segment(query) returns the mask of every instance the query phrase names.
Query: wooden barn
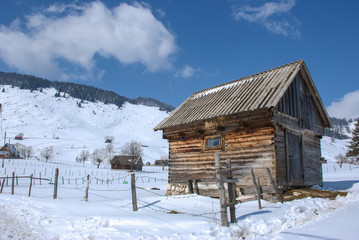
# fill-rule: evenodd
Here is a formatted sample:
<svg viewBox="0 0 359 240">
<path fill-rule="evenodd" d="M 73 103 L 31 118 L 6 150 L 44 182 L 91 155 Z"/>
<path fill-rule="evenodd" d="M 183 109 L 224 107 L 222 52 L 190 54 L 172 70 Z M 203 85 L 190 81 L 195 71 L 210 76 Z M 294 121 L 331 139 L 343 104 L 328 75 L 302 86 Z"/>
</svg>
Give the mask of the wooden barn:
<svg viewBox="0 0 359 240">
<path fill-rule="evenodd" d="M 302 187 L 317 185 L 322 185 L 321 151 L 320 142 L 325 128 L 332 126 L 324 106 L 304 61 L 300 60 L 292 63 L 234 81 L 197 92 L 188 98 L 165 119 L 156 126 L 154 130 L 163 130 L 163 138 L 169 139 L 169 183 L 167 189 L 167 194 L 182 194 L 188 191 L 186 184 L 188 180 L 195 180 L 199 182 L 200 195 L 216 196 L 218 187 L 215 182 L 215 171 L 214 154 L 219 152 L 223 167 L 227 158 L 232 160 L 232 167 L 243 168 L 243 170 L 234 172 L 234 177 L 239 179 L 237 186 L 238 194 L 245 194 L 249 192 L 253 183 L 249 167 L 253 167 L 256 177 L 260 177 L 262 190 L 269 193 L 272 188 L 266 169 L 269 168 L 278 186 L 283 188 Z"/>
<path fill-rule="evenodd" d="M 20 158 L 20 154 L 19 153 L 16 149 L 15 145 L 7 143 L 0 149 L 0 158 Z"/>
<path fill-rule="evenodd" d="M 142 158 L 140 157 L 136 157 L 120 155 L 116 155 L 110 160 L 111 168 L 112 169 L 124 169 L 131 170 L 142 171 L 143 163 Z"/>
</svg>

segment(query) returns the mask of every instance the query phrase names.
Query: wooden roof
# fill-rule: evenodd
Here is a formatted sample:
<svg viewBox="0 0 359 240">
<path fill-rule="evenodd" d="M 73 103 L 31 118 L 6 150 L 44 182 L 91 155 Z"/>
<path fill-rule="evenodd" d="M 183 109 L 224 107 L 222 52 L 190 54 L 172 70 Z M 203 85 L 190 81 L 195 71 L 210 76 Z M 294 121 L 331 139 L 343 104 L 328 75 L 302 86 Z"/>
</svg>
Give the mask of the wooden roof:
<svg viewBox="0 0 359 240">
<path fill-rule="evenodd" d="M 136 163 L 137 162 L 143 158 L 139 157 L 136 157 L 121 155 L 115 155 L 110 161 L 111 164 L 132 164 L 133 157 L 134 158 L 135 158 Z"/>
<path fill-rule="evenodd" d="M 303 60 L 299 60 L 288 64 L 230 82 L 200 91 L 193 94 L 178 107 L 165 119 L 156 126 L 154 130 L 162 130 L 169 127 L 177 126 L 222 116 L 226 116 L 242 112 L 251 111 L 259 109 L 275 107 L 299 71 L 301 71 L 305 81 L 312 95 L 314 102 L 318 109 L 320 115 L 326 127 L 330 127 L 331 123 L 321 99 L 307 68 Z"/>
</svg>

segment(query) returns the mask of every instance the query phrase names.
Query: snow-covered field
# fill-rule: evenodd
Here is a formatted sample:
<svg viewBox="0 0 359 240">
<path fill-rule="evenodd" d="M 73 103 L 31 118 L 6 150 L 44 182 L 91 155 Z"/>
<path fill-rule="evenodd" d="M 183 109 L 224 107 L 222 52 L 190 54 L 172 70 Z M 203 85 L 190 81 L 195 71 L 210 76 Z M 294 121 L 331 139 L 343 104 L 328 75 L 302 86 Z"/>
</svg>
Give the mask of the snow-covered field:
<svg viewBox="0 0 359 240">
<path fill-rule="evenodd" d="M 359 211 L 359 166 L 345 165 L 341 168 L 334 164 L 323 164 L 324 188 L 330 189 L 349 190 L 347 197 L 339 197 L 335 200 L 309 198 L 282 203 L 274 203 L 262 201 L 263 208 L 259 211 L 256 200 L 236 205 L 237 222 L 227 227 L 220 227 L 219 200 L 196 195 L 164 196 L 167 179 L 167 168 L 163 172 L 161 167 L 148 166 L 141 172 L 136 172 L 136 185 L 139 210 L 135 213 L 132 209 L 129 173 L 124 171 L 114 171 L 106 168 L 98 169 L 90 165 L 72 165 L 45 163 L 32 160 L 5 160 L 5 167 L 0 169 L 0 176 L 12 175 L 14 171 L 20 176 L 32 174 L 39 176 L 41 171 L 43 178 L 54 178 L 54 168 L 60 168 L 58 198 L 53 200 L 54 185 L 46 181 L 35 180 L 29 198 L 29 179 L 19 179 L 15 184 L 14 195 L 11 195 L 11 178 L 6 182 L 0 198 L 0 239 L 245 239 L 357 239 L 359 231 L 355 225 Z M 88 202 L 84 200 L 86 186 L 85 177 L 87 173 L 91 176 Z"/>
<path fill-rule="evenodd" d="M 237 223 L 230 224 L 229 228 L 220 226 L 219 200 L 198 195 L 164 196 L 168 174 L 167 169 L 147 165 L 142 172 L 135 172 L 139 211 L 133 212 L 130 185 L 130 176 L 128 172 L 111 170 L 106 163 L 99 170 L 91 163 L 81 164 L 74 161 L 82 149 L 92 150 L 105 146 L 104 135 L 115 136 L 115 150 L 118 151 L 123 144 L 132 140 L 140 141 L 145 147 L 144 161 L 152 162 L 168 152 L 168 143 L 161 138 L 161 133 L 152 131 L 153 127 L 167 115 L 156 108 L 127 104 L 119 110 L 116 106 L 99 103 L 85 103 L 80 109 L 76 104 L 79 99 L 67 98 L 54 98 L 55 90 L 46 88 L 42 93 L 19 89 L 6 86 L 6 93 L 0 92 L 0 101 L 3 105 L 3 128 L 12 143 L 16 143 L 13 136 L 23 131 L 25 139 L 17 142 L 36 148 L 35 159 L 29 160 L 4 160 L 4 167 L 0 169 L 0 177 L 12 176 L 13 171 L 18 176 L 31 176 L 44 178 L 48 180 L 35 179 L 29 196 L 30 183 L 28 178 L 15 179 L 14 195 L 11 194 L 12 179 L 5 180 L 3 191 L 0 195 L 0 239 L 358 239 L 359 231 L 356 225 L 359 214 L 359 166 L 345 164 L 341 169 L 335 162 L 335 156 L 346 151 L 347 141 L 324 138 L 322 142 L 322 154 L 329 162 L 323 165 L 324 189 L 348 191 L 347 197 L 338 197 L 334 200 L 315 198 L 309 198 L 282 203 L 262 202 L 263 209 L 259 210 L 255 201 L 236 204 Z M 54 146 L 56 153 L 54 159 L 47 163 L 40 158 L 39 150 L 47 146 Z M 58 198 L 53 200 L 55 168 L 59 168 Z M 84 198 L 86 189 L 86 175 L 90 175 L 89 197 L 87 203 Z"/>
</svg>

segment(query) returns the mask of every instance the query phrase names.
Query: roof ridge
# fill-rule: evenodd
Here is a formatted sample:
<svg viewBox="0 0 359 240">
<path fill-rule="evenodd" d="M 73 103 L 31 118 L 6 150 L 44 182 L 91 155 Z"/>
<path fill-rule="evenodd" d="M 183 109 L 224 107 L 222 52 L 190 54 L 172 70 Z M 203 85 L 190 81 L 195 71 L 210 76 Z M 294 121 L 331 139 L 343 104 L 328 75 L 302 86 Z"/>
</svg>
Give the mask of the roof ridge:
<svg viewBox="0 0 359 240">
<path fill-rule="evenodd" d="M 305 61 L 302 59 L 294 61 L 290 63 L 289 63 L 276 67 L 263 71 L 259 73 L 254 74 L 243 77 L 235 80 L 217 85 L 206 89 L 201 90 L 192 94 L 192 96 L 195 96 L 201 93 L 218 88 L 223 87 L 227 85 L 233 84 L 233 83 L 242 81 L 247 79 L 248 78 L 257 76 L 268 72 L 273 71 L 277 69 L 284 68 L 284 67 L 298 63 L 302 63 Z"/>
</svg>

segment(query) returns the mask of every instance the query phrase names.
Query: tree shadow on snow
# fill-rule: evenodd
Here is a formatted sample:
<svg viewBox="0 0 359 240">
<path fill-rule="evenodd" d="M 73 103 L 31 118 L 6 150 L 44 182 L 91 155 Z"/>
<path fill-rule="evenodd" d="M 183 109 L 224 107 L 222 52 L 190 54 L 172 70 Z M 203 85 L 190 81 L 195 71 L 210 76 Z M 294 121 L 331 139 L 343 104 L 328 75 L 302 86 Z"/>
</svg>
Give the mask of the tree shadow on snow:
<svg viewBox="0 0 359 240">
<path fill-rule="evenodd" d="M 301 239 L 315 239 L 319 240 L 317 239 L 326 240 L 339 240 L 341 239 L 326 237 L 316 235 L 312 235 L 300 233 L 297 233 L 293 232 L 295 233 L 285 232 L 281 232 L 281 234 L 285 234 L 292 235 L 298 237 L 304 237 L 302 238 L 298 238 Z"/>
<path fill-rule="evenodd" d="M 359 182 L 358 180 L 356 180 L 351 181 L 341 181 L 323 182 L 323 184 L 324 188 L 328 189 L 337 190 L 346 190 L 352 188 L 354 184 Z"/>
<path fill-rule="evenodd" d="M 156 201 L 155 201 L 151 203 L 146 202 L 142 201 L 140 202 L 146 203 L 146 205 L 139 207 L 139 209 L 149 207 L 154 205 L 162 201 L 158 200 Z"/>
<path fill-rule="evenodd" d="M 264 211 L 259 211 L 246 214 L 241 216 L 237 218 L 237 221 L 243 220 L 250 216 L 256 215 L 267 214 L 265 213 L 270 213 L 273 211 L 266 210 L 262 210 Z"/>
</svg>

